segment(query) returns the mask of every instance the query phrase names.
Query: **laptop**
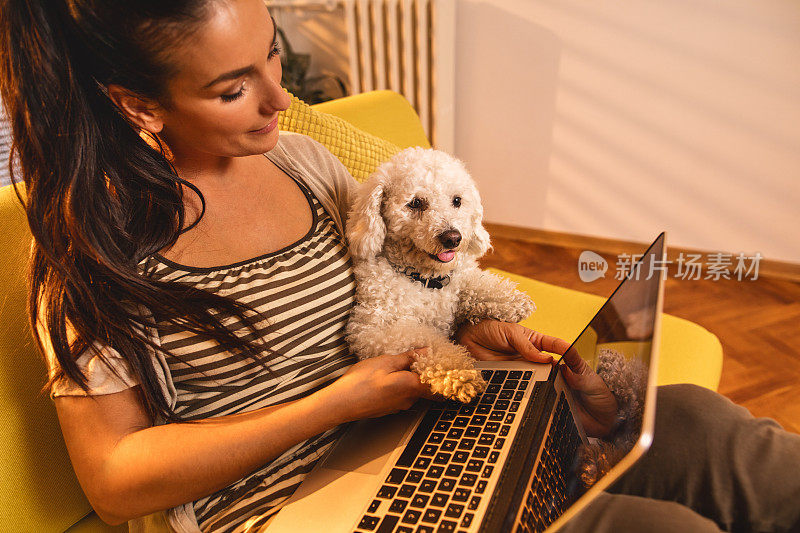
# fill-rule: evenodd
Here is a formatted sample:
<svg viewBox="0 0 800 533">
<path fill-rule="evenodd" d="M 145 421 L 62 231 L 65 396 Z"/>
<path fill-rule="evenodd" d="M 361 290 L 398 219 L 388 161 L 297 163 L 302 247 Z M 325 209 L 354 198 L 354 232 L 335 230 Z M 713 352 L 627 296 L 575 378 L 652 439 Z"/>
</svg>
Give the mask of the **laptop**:
<svg viewBox="0 0 800 533">
<path fill-rule="evenodd" d="M 665 233 L 661 233 L 571 345 L 595 370 L 601 349 L 613 349 L 646 373 L 636 394 L 645 400 L 641 426 L 632 428 L 635 447 L 591 487 L 582 486 L 577 469 L 580 445 L 590 442 L 576 414 L 576 401 L 560 374 L 559 364 L 540 364 L 523 361 L 479 361 L 478 365 L 489 387 L 469 405 L 453 401 L 419 401 L 412 409 L 392 415 L 353 423 L 304 481 L 270 523 L 268 533 L 339 532 L 459 533 L 556 531 L 629 468 L 651 445 L 654 430 L 657 362 L 665 274 L 661 272 L 666 256 Z"/>
</svg>

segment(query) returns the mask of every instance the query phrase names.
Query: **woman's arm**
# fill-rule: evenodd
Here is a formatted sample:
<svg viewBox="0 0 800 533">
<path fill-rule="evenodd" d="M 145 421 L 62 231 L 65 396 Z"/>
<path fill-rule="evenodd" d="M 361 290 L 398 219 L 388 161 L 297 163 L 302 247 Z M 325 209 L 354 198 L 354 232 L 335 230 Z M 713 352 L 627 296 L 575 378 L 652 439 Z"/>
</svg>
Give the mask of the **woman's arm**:
<svg viewBox="0 0 800 533">
<path fill-rule="evenodd" d="M 221 489 L 270 461 L 294 445 L 345 422 L 361 418 L 386 414 L 407 408 L 427 390 L 413 373 L 407 370 L 412 361 L 411 352 L 398 355 L 386 355 L 359 362 L 334 383 L 305 398 L 251 412 L 208 419 L 197 422 L 153 426 L 138 398 L 135 388 L 112 394 L 86 397 L 57 397 L 55 403 L 67 448 L 80 484 L 101 519 L 111 524 L 120 524 L 130 519 L 198 499 Z"/>
</svg>

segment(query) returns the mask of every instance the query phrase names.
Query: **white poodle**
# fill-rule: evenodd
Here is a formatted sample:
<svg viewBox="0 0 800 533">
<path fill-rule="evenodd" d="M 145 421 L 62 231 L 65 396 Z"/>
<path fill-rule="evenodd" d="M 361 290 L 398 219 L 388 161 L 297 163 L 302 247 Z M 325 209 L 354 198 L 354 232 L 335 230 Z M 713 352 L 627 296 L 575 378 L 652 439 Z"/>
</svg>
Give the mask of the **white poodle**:
<svg viewBox="0 0 800 533">
<path fill-rule="evenodd" d="M 363 185 L 349 213 L 347 234 L 356 278 L 356 303 L 347 326 L 347 340 L 352 351 L 361 359 L 384 354 L 402 353 L 418 347 L 430 346 L 429 355 L 419 355 L 411 367 L 435 393 L 467 403 L 484 389 L 485 384 L 468 351 L 450 340 L 457 326 L 466 321 L 473 323 L 488 318 L 515 323 L 527 317 L 535 308 L 530 298 L 516 289 L 515 283 L 479 269 L 476 260 L 490 248 L 490 236 L 481 224 L 483 211 L 476 186 L 462 163 L 444 152 L 428 149 L 410 148 L 402 151 L 378 168 Z"/>
</svg>

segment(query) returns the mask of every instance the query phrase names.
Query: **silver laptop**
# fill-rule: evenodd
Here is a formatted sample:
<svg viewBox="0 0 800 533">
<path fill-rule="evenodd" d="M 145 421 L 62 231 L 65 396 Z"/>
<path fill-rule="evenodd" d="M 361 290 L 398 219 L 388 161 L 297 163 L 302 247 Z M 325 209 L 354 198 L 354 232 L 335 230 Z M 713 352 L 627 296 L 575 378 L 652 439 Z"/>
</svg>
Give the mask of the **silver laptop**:
<svg viewBox="0 0 800 533">
<path fill-rule="evenodd" d="M 410 410 L 393 415 L 354 423 L 294 493 L 270 524 L 268 533 L 339 532 L 514 532 L 555 531 L 574 516 L 642 456 L 652 442 L 655 413 L 655 390 L 664 276 L 660 270 L 666 258 L 665 234 L 661 233 L 571 346 L 595 369 L 601 348 L 609 348 L 641 362 L 640 368 L 647 373 L 638 395 L 645 398 L 642 424 L 630 430 L 639 433 L 635 446 L 615 467 L 588 489 L 581 484 L 576 470 L 579 446 L 589 442 L 579 419 L 574 415 L 576 402 L 561 377 L 558 366 L 517 361 L 477 363 L 489 385 L 486 391 L 471 403 L 420 401 Z"/>
</svg>

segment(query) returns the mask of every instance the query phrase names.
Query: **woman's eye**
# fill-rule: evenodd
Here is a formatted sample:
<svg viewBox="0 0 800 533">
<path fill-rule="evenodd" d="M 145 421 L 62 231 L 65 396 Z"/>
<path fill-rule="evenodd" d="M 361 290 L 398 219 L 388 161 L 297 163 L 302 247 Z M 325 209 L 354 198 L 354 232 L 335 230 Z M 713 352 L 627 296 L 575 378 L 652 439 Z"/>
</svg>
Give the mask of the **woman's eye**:
<svg viewBox="0 0 800 533">
<path fill-rule="evenodd" d="M 226 94 L 220 95 L 220 99 L 224 102 L 231 102 L 239 98 L 244 94 L 245 90 L 245 84 L 242 84 L 241 88 L 235 93 L 231 94 Z"/>
<path fill-rule="evenodd" d="M 408 207 L 415 210 L 419 210 L 424 209 L 425 206 L 425 202 L 419 198 L 415 196 L 407 205 Z"/>
<path fill-rule="evenodd" d="M 455 196 L 452 202 L 453 206 L 457 208 L 460 207 L 461 203 L 461 197 L 457 196 Z"/>
<path fill-rule="evenodd" d="M 271 59 L 276 56 L 280 55 L 281 51 L 281 47 L 280 46 L 276 41 L 269 53 L 269 59 Z"/>
</svg>

